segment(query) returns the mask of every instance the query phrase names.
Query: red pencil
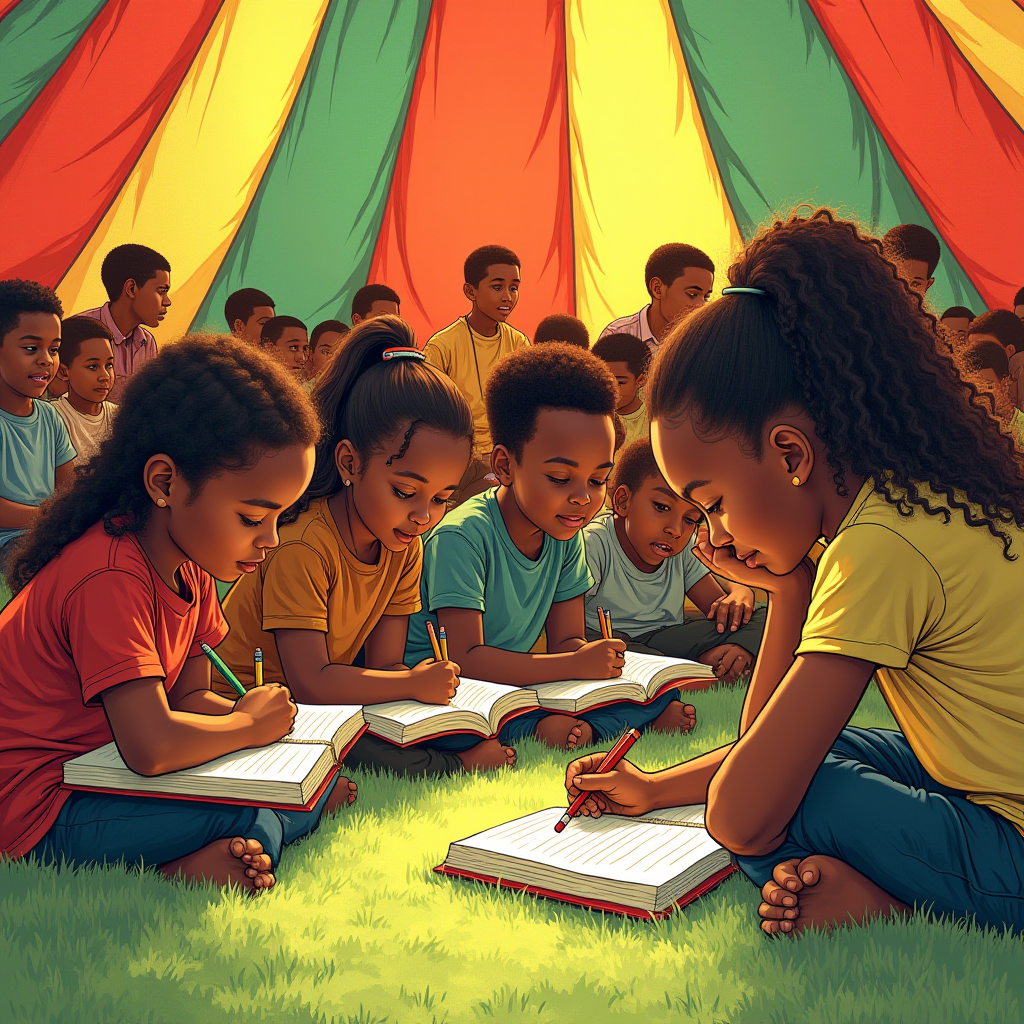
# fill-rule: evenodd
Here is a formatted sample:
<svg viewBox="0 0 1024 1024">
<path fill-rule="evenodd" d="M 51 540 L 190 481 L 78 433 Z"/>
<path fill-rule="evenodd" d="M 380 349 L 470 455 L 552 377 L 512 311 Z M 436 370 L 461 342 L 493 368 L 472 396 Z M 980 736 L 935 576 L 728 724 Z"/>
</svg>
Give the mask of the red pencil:
<svg viewBox="0 0 1024 1024">
<path fill-rule="evenodd" d="M 603 774 L 613 770 L 629 751 L 632 746 L 640 737 L 640 733 L 634 728 L 628 728 L 603 759 L 596 769 L 594 773 Z M 582 806 L 590 792 L 582 790 L 555 825 L 554 830 L 560 834 Z"/>
</svg>

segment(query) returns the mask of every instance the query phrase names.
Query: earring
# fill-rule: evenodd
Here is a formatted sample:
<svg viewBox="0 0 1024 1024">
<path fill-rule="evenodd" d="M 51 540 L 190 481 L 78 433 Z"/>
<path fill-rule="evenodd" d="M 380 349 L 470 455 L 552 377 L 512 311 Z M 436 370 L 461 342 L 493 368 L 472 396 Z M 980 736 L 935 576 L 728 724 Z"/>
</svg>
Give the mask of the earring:
<svg viewBox="0 0 1024 1024">
<path fill-rule="evenodd" d="M 799 476 L 794 476 L 792 479 L 792 484 L 795 486 L 800 486 L 801 481 L 800 480 Z"/>
<path fill-rule="evenodd" d="M 350 487 L 351 485 L 351 480 L 349 479 L 344 479 L 342 484 L 346 487 Z"/>
<path fill-rule="evenodd" d="M 167 503 L 164 498 L 159 498 L 157 504 L 161 507 L 166 507 Z"/>
</svg>

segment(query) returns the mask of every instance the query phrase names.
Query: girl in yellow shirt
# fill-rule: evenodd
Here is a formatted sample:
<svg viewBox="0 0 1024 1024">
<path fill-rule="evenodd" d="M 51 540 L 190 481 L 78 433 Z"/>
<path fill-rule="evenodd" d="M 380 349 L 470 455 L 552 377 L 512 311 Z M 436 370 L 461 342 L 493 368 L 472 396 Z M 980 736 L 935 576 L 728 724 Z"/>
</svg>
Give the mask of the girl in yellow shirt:
<svg viewBox="0 0 1024 1024">
<path fill-rule="evenodd" d="M 936 321 L 883 258 L 880 244 L 824 209 L 766 228 L 731 268 L 723 298 L 683 321 L 663 344 L 647 388 L 654 451 L 665 479 L 706 513 L 695 551 L 717 573 L 770 594 L 767 625 L 734 744 L 649 776 L 625 761 L 611 774 L 594 775 L 596 754 L 569 765 L 567 789 L 592 791 L 583 813 L 642 813 L 655 807 L 707 802 L 706 826 L 761 889 L 762 930 L 771 935 L 908 913 L 913 906 L 987 925 L 1024 927 L 1024 637 L 1019 613 L 1024 577 L 1024 472 L 1011 438 L 1001 433 L 984 400 L 936 344 Z M 844 728 L 874 676 L 901 730 Z M 820 537 L 828 544 L 816 567 L 804 555 Z"/>
</svg>

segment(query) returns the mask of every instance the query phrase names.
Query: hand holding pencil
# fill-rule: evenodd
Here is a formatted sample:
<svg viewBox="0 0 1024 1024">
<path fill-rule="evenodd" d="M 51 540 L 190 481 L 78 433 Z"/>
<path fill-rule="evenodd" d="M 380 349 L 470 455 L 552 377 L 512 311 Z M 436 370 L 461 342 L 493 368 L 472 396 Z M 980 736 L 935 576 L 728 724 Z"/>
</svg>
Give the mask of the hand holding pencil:
<svg viewBox="0 0 1024 1024">
<path fill-rule="evenodd" d="M 411 670 L 414 686 L 414 698 L 424 703 L 439 704 L 449 703 L 451 698 L 456 694 L 459 684 L 459 666 L 447 658 L 447 645 L 443 627 L 440 630 L 441 636 L 436 632 L 432 622 L 427 621 L 426 628 L 434 655 L 432 659 L 425 659 Z"/>
<path fill-rule="evenodd" d="M 624 758 L 635 738 L 622 747 L 629 733 L 637 730 L 628 730 L 609 752 L 585 755 L 571 762 L 567 767 L 565 784 L 568 795 L 573 798 L 567 814 L 600 817 L 602 813 L 637 816 L 656 808 L 656 798 L 652 791 L 652 777 Z"/>
</svg>

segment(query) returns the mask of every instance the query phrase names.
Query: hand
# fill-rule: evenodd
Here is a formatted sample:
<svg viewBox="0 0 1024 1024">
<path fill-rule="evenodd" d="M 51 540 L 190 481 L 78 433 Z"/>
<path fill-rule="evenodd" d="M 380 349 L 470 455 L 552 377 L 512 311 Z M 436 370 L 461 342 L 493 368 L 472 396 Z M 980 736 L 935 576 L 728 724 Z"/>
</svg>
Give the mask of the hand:
<svg viewBox="0 0 1024 1024">
<path fill-rule="evenodd" d="M 748 651 L 736 644 L 727 643 L 715 647 L 707 651 L 699 657 L 699 661 L 713 667 L 717 680 L 732 685 L 752 666 L 754 658 Z"/>
<path fill-rule="evenodd" d="M 437 662 L 431 658 L 422 661 L 410 671 L 412 698 L 423 703 L 441 705 L 448 704 L 451 698 L 455 696 L 460 682 L 459 678 L 460 666 L 452 661 Z"/>
<path fill-rule="evenodd" d="M 771 594 L 808 600 L 816 571 L 814 564 L 807 556 L 793 571 L 784 575 L 776 575 L 763 566 L 757 567 L 738 559 L 732 546 L 716 548 L 711 545 L 707 526 L 703 524 L 698 527 L 693 547 L 694 553 L 702 563 L 718 575 L 750 588 L 761 589 Z"/>
<path fill-rule="evenodd" d="M 754 595 L 752 590 L 746 586 L 736 585 L 730 592 L 715 600 L 710 607 L 707 618 L 717 620 L 717 631 L 722 634 L 728 626 L 731 633 L 750 621 L 754 607 Z"/>
<path fill-rule="evenodd" d="M 651 776 L 624 759 L 612 770 L 602 774 L 595 773 L 604 757 L 604 752 L 584 756 L 570 763 L 566 773 L 566 788 L 571 802 L 582 790 L 590 793 L 580 812 L 584 816 L 598 817 L 603 813 L 608 813 L 632 816 L 640 815 L 654 809 Z"/>
<path fill-rule="evenodd" d="M 238 699 L 234 706 L 234 712 L 248 715 L 251 719 L 253 735 L 253 746 L 260 746 L 275 742 L 290 733 L 297 710 L 289 689 L 283 685 L 274 683 L 267 683 L 262 686 L 254 687 Z"/>
<path fill-rule="evenodd" d="M 620 676 L 624 662 L 625 642 L 617 639 L 609 640 L 602 639 L 585 644 L 572 654 L 572 671 L 577 679 L 606 679 Z"/>
</svg>

